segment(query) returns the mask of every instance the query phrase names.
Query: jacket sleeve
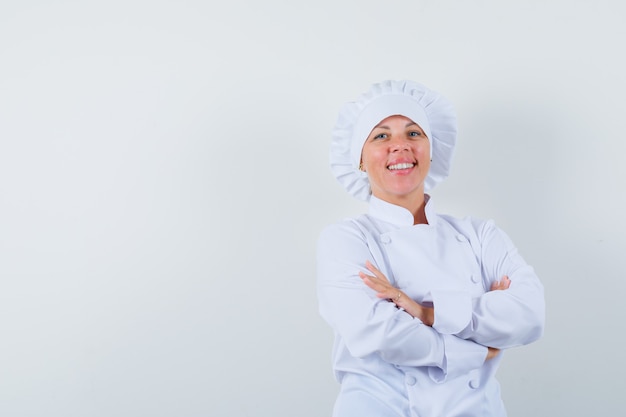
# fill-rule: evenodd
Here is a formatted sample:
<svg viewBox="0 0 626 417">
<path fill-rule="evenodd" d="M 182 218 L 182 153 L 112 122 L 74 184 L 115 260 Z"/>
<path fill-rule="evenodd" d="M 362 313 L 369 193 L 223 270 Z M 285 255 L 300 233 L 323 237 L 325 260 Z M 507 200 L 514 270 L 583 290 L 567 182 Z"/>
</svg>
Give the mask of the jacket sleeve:
<svg viewBox="0 0 626 417">
<path fill-rule="evenodd" d="M 545 320 L 545 304 L 543 287 L 533 269 L 524 260 L 508 236 L 491 221 L 474 224 L 477 232 L 477 241 L 472 243 L 480 260 L 483 284 L 487 292 L 473 299 L 466 295 L 464 300 L 461 294 L 433 294 L 433 301 L 435 308 L 435 321 L 434 328 L 438 328 L 437 321 L 439 317 L 442 327 L 455 322 L 464 324 L 453 333 L 462 338 L 474 341 L 483 345 L 503 349 L 528 344 L 542 337 Z M 492 283 L 501 279 L 505 274 L 512 280 L 509 289 L 498 291 L 489 291 Z"/>
<path fill-rule="evenodd" d="M 378 355 L 387 362 L 403 366 L 421 366 L 436 367 L 430 372 L 434 379 L 442 380 L 451 375 L 456 376 L 482 367 L 488 350 L 478 343 L 451 335 L 442 335 L 432 328 L 415 319 L 389 301 L 380 299 L 362 281 L 358 274 L 359 270 L 367 273 L 364 265 L 366 260 L 370 260 L 385 273 L 385 266 L 379 254 L 371 252 L 363 232 L 349 222 L 344 222 L 328 227 L 322 232 L 318 241 L 317 260 L 319 312 L 341 339 L 352 356 L 359 357 Z"/>
</svg>

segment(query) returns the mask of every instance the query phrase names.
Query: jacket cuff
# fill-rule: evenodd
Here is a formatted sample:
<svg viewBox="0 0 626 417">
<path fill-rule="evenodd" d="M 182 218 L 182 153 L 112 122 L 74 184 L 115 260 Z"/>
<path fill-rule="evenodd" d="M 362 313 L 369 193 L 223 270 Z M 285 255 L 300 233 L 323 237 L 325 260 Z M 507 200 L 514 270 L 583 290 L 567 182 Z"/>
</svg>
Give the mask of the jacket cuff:
<svg viewBox="0 0 626 417">
<path fill-rule="evenodd" d="M 428 368 L 429 375 L 434 382 L 440 383 L 444 382 L 448 379 L 452 379 L 462 375 L 466 375 L 471 371 L 482 367 L 487 357 L 487 348 L 472 341 L 461 339 L 453 335 L 442 335 L 444 342 L 444 359 L 443 368 L 433 367 Z"/>
<path fill-rule="evenodd" d="M 441 334 L 457 334 L 466 328 L 469 324 L 472 318 L 472 299 L 468 292 L 456 290 L 433 290 L 430 294 L 434 308 L 434 322 L 432 327 Z"/>
</svg>

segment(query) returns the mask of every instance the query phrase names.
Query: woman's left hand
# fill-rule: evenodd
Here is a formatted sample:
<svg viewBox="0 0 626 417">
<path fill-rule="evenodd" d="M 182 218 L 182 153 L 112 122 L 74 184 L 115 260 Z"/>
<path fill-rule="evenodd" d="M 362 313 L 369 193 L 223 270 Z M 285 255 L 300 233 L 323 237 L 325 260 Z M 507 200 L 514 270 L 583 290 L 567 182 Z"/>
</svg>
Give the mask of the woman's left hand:
<svg viewBox="0 0 626 417">
<path fill-rule="evenodd" d="M 377 292 L 377 297 L 387 299 L 393 302 L 399 307 L 403 309 L 412 316 L 419 319 L 425 324 L 432 326 L 434 319 L 434 309 L 422 306 L 391 284 L 383 273 L 376 268 L 371 262 L 366 261 L 365 267 L 374 275 L 368 275 L 359 271 L 359 275 L 368 287 Z"/>
</svg>

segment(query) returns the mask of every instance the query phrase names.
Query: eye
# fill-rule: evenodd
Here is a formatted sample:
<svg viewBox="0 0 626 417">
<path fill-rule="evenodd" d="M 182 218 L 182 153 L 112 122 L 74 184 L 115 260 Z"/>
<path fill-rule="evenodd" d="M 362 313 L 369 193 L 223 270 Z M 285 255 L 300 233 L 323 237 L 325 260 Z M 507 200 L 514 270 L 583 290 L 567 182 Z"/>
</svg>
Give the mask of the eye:
<svg viewBox="0 0 626 417">
<path fill-rule="evenodd" d="M 418 137 L 422 136 L 422 132 L 418 131 L 411 131 L 410 133 L 409 131 L 409 136 L 412 137 Z"/>
<path fill-rule="evenodd" d="M 372 137 L 372 140 L 385 139 L 389 136 L 385 133 L 380 133 Z"/>
</svg>

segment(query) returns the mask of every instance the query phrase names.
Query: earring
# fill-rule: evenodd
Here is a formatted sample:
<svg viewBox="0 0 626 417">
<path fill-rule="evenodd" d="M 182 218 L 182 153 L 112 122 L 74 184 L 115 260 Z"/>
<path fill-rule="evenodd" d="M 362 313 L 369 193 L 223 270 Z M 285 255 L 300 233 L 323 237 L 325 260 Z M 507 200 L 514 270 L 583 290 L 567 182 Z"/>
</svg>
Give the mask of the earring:
<svg viewBox="0 0 626 417">
<path fill-rule="evenodd" d="M 360 171 L 365 172 L 365 171 L 363 167 L 363 163 L 364 162 L 360 161 L 359 168 Z"/>
</svg>

